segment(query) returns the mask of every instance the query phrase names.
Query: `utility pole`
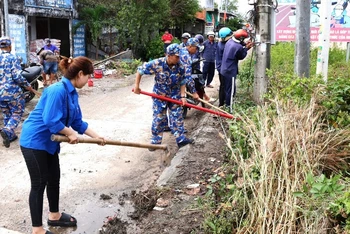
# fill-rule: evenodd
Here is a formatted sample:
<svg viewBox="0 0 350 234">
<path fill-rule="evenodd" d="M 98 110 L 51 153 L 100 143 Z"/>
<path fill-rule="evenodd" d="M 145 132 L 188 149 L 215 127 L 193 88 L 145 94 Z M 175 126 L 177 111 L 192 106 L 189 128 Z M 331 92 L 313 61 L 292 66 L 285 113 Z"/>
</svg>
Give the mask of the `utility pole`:
<svg viewBox="0 0 350 234">
<path fill-rule="evenodd" d="M 256 103 L 262 103 L 263 99 L 263 95 L 267 92 L 267 88 L 268 78 L 266 74 L 266 69 L 270 68 L 270 64 L 271 34 L 270 13 L 272 6 L 269 0 L 258 0 L 256 4 L 257 14 L 256 42 L 257 42 L 256 47 L 256 59 L 254 79 L 254 85 L 253 98 Z"/>
<path fill-rule="evenodd" d="M 4 13 L 5 29 L 5 35 L 3 36 L 10 36 L 9 33 L 9 22 L 8 7 L 8 0 L 4 0 Z"/>
<path fill-rule="evenodd" d="M 321 23 L 319 31 L 319 38 L 318 43 L 319 43 L 318 47 L 317 64 L 316 74 L 321 74 L 325 82 L 327 81 L 328 73 L 328 60 L 329 56 L 330 36 L 330 22 L 331 14 L 332 0 L 322 0 L 320 6 L 320 21 Z"/>
<path fill-rule="evenodd" d="M 311 0 L 296 0 L 296 36 L 294 66 L 294 71 L 298 77 L 310 77 L 310 14 Z"/>
</svg>

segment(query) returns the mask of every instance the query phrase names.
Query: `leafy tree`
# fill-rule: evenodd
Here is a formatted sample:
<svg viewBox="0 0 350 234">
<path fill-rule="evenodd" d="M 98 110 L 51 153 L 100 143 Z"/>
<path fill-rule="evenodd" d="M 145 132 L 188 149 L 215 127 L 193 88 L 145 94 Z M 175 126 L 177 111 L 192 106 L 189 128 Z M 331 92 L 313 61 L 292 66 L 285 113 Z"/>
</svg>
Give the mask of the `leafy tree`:
<svg viewBox="0 0 350 234">
<path fill-rule="evenodd" d="M 235 31 L 242 28 L 244 24 L 243 20 L 239 17 L 236 17 L 227 21 L 226 22 L 225 26 L 230 28 L 231 30 Z"/>
<path fill-rule="evenodd" d="M 170 0 L 170 2 L 171 10 L 169 19 L 172 24 L 170 25 L 174 25 L 181 26 L 185 23 L 196 20 L 195 19 L 195 15 L 199 10 L 200 12 L 200 7 L 198 1 L 194 0 Z"/>
<path fill-rule="evenodd" d="M 222 10 L 223 10 L 227 12 L 236 12 L 238 8 L 238 1 L 236 0 L 224 0 L 222 4 Z"/>
<path fill-rule="evenodd" d="M 170 10 L 169 6 L 168 1 L 162 0 L 125 1 L 124 4 L 120 5 L 119 11 L 117 13 L 115 23 L 115 27 L 118 29 L 117 40 L 123 43 L 122 47 L 128 47 L 134 49 L 135 53 L 141 54 L 145 52 L 147 43 L 154 37 L 159 35 L 158 30 L 164 26 L 164 20 L 169 14 Z"/>
<path fill-rule="evenodd" d="M 95 0 L 82 0 L 78 2 L 84 7 L 82 11 L 86 8 L 95 8 L 98 6 L 102 6 L 108 10 L 104 14 L 104 18 L 99 22 L 108 22 L 108 26 L 115 28 L 117 32 L 117 36 L 116 40 L 120 49 L 131 48 L 137 56 L 145 56 L 147 49 L 147 44 L 152 40 L 159 36 L 159 30 L 171 26 L 176 26 L 181 27 L 183 24 L 195 19 L 196 12 L 200 10 L 199 5 L 197 0 L 117 0 L 99 0 L 99 3 Z M 85 22 L 88 18 L 83 18 Z M 80 17 L 84 17 L 82 13 Z M 100 24 L 101 26 L 106 24 Z"/>
</svg>

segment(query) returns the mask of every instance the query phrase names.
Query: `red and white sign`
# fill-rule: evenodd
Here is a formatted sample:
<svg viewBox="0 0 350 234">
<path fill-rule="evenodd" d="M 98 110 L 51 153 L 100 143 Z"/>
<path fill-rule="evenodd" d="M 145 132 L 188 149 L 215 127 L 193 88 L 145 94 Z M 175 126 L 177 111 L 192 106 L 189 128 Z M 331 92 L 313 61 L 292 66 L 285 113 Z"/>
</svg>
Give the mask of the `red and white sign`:
<svg viewBox="0 0 350 234">
<path fill-rule="evenodd" d="M 296 30 L 295 25 L 296 17 L 295 12 L 298 10 L 295 3 L 287 2 L 281 3 L 285 5 L 280 5 L 278 8 L 278 12 L 276 15 L 276 28 L 275 26 L 276 40 L 279 41 L 295 41 L 295 36 Z M 332 5 L 331 13 L 330 36 L 330 42 L 350 42 L 350 11 L 348 12 L 346 8 L 344 9 L 343 1 L 341 0 L 336 3 Z M 310 41 L 318 41 L 319 30 L 320 24 L 320 18 L 319 14 L 318 5 L 315 3 L 310 5 L 310 14 L 311 12 L 310 21 Z"/>
</svg>

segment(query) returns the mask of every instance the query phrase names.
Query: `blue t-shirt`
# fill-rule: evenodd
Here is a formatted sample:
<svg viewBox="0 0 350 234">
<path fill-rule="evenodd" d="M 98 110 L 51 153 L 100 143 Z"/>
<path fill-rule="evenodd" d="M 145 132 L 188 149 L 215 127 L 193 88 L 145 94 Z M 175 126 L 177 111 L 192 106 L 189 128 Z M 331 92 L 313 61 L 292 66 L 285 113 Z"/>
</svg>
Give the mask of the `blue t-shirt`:
<svg viewBox="0 0 350 234">
<path fill-rule="evenodd" d="M 55 51 L 59 51 L 59 49 L 54 45 L 50 44 L 50 46 L 45 45 L 44 48 L 44 50 L 49 50 L 53 52 L 54 54 Z"/>
<path fill-rule="evenodd" d="M 50 138 L 52 134 L 56 134 L 65 128 L 65 126 L 71 127 L 80 134 L 84 133 L 88 127 L 88 124 L 82 120 L 82 115 L 78 100 L 78 94 L 75 88 L 67 78 L 63 77 L 61 81 L 54 84 L 45 89 L 38 103 L 35 108 L 30 114 L 28 118 L 24 121 L 20 138 L 20 145 L 27 148 L 38 150 L 44 150 L 51 154 L 58 153 L 60 150 L 60 146 L 59 142 L 53 142 Z"/>
</svg>

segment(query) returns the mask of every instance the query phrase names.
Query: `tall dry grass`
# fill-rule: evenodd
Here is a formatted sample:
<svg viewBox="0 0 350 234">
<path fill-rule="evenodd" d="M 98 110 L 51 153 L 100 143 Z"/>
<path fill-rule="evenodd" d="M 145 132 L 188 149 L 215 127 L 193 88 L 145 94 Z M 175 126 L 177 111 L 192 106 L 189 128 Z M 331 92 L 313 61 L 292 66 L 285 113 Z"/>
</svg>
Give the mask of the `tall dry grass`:
<svg viewBox="0 0 350 234">
<path fill-rule="evenodd" d="M 254 121 L 246 116 L 240 116 L 247 134 L 250 148 L 252 149 L 248 159 L 243 158 L 242 153 L 232 149 L 233 160 L 237 164 L 239 180 L 244 182 L 238 185 L 244 192 L 244 214 L 238 222 L 238 227 L 232 233 L 278 234 L 283 233 L 330 233 L 331 226 L 324 214 L 325 209 L 329 201 L 323 200 L 309 202 L 293 196 L 293 192 L 302 191 L 306 176 L 310 171 L 315 175 L 335 172 L 349 168 L 350 146 L 350 130 L 331 130 L 324 123 L 322 117 L 324 113 L 318 106 L 316 100 L 312 99 L 307 107 L 301 108 L 291 102 L 283 104 L 276 100 L 260 108 Z M 252 171 L 259 171 L 259 177 L 253 176 Z"/>
</svg>

